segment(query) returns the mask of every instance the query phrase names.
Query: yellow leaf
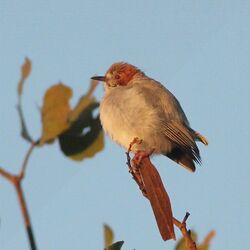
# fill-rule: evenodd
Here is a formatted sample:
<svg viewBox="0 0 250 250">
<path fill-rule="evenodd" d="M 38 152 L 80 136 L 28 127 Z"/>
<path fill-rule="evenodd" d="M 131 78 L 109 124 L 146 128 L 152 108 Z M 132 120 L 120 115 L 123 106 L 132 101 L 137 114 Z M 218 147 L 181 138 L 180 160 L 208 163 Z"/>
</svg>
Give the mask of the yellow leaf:
<svg viewBox="0 0 250 250">
<path fill-rule="evenodd" d="M 202 243 L 198 245 L 197 249 L 200 250 L 208 250 L 210 247 L 211 240 L 215 237 L 216 232 L 213 230 L 209 232 Z"/>
<path fill-rule="evenodd" d="M 85 96 L 83 96 L 79 101 L 77 105 L 72 111 L 69 115 L 68 120 L 71 123 L 75 122 L 83 111 L 91 104 L 95 102 L 95 98 L 93 97 L 91 97 L 87 95 Z"/>
<path fill-rule="evenodd" d="M 79 161 L 83 160 L 83 159 L 92 157 L 104 148 L 104 135 L 102 129 L 101 123 L 98 114 L 96 117 L 95 112 L 99 108 L 99 104 L 92 95 L 97 83 L 92 81 L 89 89 L 85 95 L 81 97 L 75 108 L 70 112 L 67 118 L 67 127 L 62 133 L 58 134 L 59 144 L 62 151 L 66 156 L 74 160 Z"/>
<path fill-rule="evenodd" d="M 99 83 L 99 81 L 95 80 L 91 80 L 89 88 L 86 95 L 88 96 L 92 96 L 93 93 Z"/>
<path fill-rule="evenodd" d="M 94 102 L 95 102 L 95 98 L 92 95 L 97 86 L 99 82 L 95 80 L 91 80 L 89 88 L 86 94 L 87 95 L 82 96 L 79 101 L 77 105 L 71 113 L 69 117 L 69 122 L 71 122 L 71 123 L 77 120 L 79 116 L 84 110 L 87 107 Z"/>
<path fill-rule="evenodd" d="M 104 248 L 107 248 L 113 243 L 114 235 L 113 231 L 109 225 L 105 224 L 103 225 L 104 231 L 104 246 L 105 244 Z"/>
<path fill-rule="evenodd" d="M 69 100 L 72 96 L 72 89 L 66 86 L 61 83 L 58 84 L 53 86 L 47 90 L 44 97 L 44 101 L 42 109 L 42 119 L 43 127 L 42 136 L 40 141 L 40 145 L 44 144 L 45 142 L 50 141 L 54 139 L 65 130 L 69 127 L 68 118 L 70 111 Z"/>
<path fill-rule="evenodd" d="M 30 59 L 26 57 L 25 60 L 25 62 L 22 67 L 22 78 L 25 79 L 28 77 L 31 71 L 31 68 L 32 64 Z"/>
<path fill-rule="evenodd" d="M 32 63 L 30 59 L 29 58 L 25 58 L 25 61 L 23 65 L 22 64 L 21 74 L 21 78 L 18 85 L 18 95 L 20 96 L 22 95 L 24 82 L 28 77 L 31 71 Z"/>
</svg>

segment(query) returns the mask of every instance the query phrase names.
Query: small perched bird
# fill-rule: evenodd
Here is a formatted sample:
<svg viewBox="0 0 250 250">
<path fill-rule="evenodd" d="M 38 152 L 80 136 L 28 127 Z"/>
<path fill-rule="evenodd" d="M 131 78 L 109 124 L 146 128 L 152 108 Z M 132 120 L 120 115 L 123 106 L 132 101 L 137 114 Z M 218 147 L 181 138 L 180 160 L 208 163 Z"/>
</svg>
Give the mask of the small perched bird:
<svg viewBox="0 0 250 250">
<path fill-rule="evenodd" d="M 137 144 L 133 146 L 132 151 L 136 152 L 139 150 L 154 150 L 154 154 L 163 154 L 192 172 L 196 171 L 194 162 L 201 163 L 200 153 L 195 141 L 199 141 L 206 145 L 209 143 L 206 138 L 191 128 L 187 118 L 180 104 L 173 94 L 168 90 L 159 82 L 149 77 L 138 68 L 130 64 L 121 62 L 113 64 L 108 70 L 104 76 L 95 76 L 91 78 L 95 80 L 104 81 L 105 94 L 100 104 L 100 118 L 104 130 L 113 140 L 127 149 L 133 139 L 137 137 L 142 140 L 142 144 Z"/>
</svg>

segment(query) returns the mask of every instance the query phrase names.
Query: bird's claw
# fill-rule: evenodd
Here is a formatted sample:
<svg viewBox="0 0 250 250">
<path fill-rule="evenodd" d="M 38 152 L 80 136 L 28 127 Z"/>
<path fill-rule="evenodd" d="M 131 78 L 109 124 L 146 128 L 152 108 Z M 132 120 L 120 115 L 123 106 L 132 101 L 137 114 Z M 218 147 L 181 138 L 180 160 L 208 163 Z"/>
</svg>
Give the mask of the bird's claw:
<svg viewBox="0 0 250 250">
<path fill-rule="evenodd" d="M 131 173 L 134 179 L 138 185 L 144 196 L 148 198 L 144 183 L 141 175 L 140 168 L 141 161 L 145 158 L 150 156 L 155 150 L 156 149 L 144 150 L 140 150 L 136 152 L 134 157 L 132 160 L 132 164 L 130 164 L 130 158 L 129 153 L 131 152 L 132 148 L 135 144 L 141 144 L 143 140 L 138 138 L 136 136 L 130 144 L 127 153 L 126 151 L 127 156 L 127 160 L 128 160 L 127 164 L 129 167 L 129 173 Z"/>
<path fill-rule="evenodd" d="M 141 144 L 143 140 L 138 138 L 139 137 L 135 137 L 132 142 L 131 142 L 129 146 L 128 151 L 129 153 L 131 151 L 133 146 L 136 144 Z"/>
<path fill-rule="evenodd" d="M 132 161 L 135 165 L 140 166 L 141 161 L 145 158 L 151 156 L 152 154 L 155 150 L 154 148 L 152 149 L 143 151 L 141 150 L 136 152 L 136 153 Z"/>
</svg>

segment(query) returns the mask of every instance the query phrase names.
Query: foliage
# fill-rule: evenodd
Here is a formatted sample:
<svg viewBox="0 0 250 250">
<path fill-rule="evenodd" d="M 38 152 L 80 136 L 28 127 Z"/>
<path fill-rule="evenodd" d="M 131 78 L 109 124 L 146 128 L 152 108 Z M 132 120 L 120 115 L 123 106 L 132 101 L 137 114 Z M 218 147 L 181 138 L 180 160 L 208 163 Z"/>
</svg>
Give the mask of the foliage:
<svg viewBox="0 0 250 250">
<path fill-rule="evenodd" d="M 122 246 L 124 243 L 124 241 L 119 241 L 111 245 L 106 249 L 108 250 L 120 250 Z"/>
<path fill-rule="evenodd" d="M 73 94 L 72 89 L 61 82 L 50 87 L 45 93 L 41 110 L 42 130 L 42 134 L 37 144 L 41 146 L 48 143 L 53 143 L 55 139 L 59 139 L 60 148 L 64 154 L 74 160 L 82 160 L 88 157 L 92 157 L 104 148 L 104 136 L 99 117 L 100 116 L 94 117 L 94 112 L 99 106 L 99 104 L 92 95 L 94 90 L 97 85 L 97 81 L 91 81 L 90 87 L 86 94 L 81 97 L 75 108 L 71 109 L 69 101 Z M 18 93 L 19 99 L 18 106 L 18 110 L 21 123 L 21 133 L 22 137 L 32 143 L 33 140 L 28 132 L 28 131 L 23 114 L 21 100 L 25 81 L 31 72 L 32 62 L 27 57 L 22 67 L 21 74 L 21 78 L 18 85 Z"/>
<path fill-rule="evenodd" d="M 210 243 L 212 239 L 215 235 L 215 230 L 214 232 L 213 230 L 209 232 L 203 241 L 203 242 L 197 245 L 197 249 L 200 250 L 208 250 L 210 245 Z M 183 238 L 181 238 L 177 243 L 175 247 L 175 250 L 188 250 L 187 246 L 186 248 L 185 239 Z M 191 232 L 191 236 L 194 241 L 197 242 L 198 237 L 196 232 L 192 231 Z"/>
<path fill-rule="evenodd" d="M 112 229 L 109 225 L 105 224 L 104 225 L 103 229 L 104 231 L 104 243 L 105 249 L 103 250 L 120 250 L 122 246 L 124 243 L 124 241 L 119 241 L 115 243 L 113 243 L 114 235 L 114 233 Z M 211 240 L 215 235 L 215 231 L 211 230 L 204 239 L 202 243 L 198 244 L 197 249 L 198 250 L 209 250 Z M 188 250 L 188 248 L 186 246 L 185 240 L 186 239 L 182 238 L 178 240 L 175 247 L 175 250 Z M 191 236 L 194 241 L 198 241 L 197 240 L 198 237 L 196 232 L 192 231 L 191 232 Z"/>
<path fill-rule="evenodd" d="M 105 224 L 103 225 L 104 237 L 104 245 L 105 249 L 109 247 L 111 245 L 112 245 L 114 238 L 114 234 L 112 229 L 109 225 Z"/>
</svg>

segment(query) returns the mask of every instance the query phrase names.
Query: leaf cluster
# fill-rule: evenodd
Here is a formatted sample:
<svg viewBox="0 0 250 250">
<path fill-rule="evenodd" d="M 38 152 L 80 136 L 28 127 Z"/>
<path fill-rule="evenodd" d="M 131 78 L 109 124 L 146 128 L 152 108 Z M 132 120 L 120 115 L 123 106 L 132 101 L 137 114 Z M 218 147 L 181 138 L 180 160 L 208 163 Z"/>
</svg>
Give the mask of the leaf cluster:
<svg viewBox="0 0 250 250">
<path fill-rule="evenodd" d="M 85 95 L 81 96 L 75 108 L 71 108 L 69 102 L 73 95 L 73 92 L 71 88 L 60 82 L 50 87 L 46 92 L 43 99 L 43 103 L 41 109 L 42 131 L 40 138 L 36 142 L 36 146 L 42 146 L 45 144 L 53 143 L 57 138 L 59 141 L 60 147 L 65 156 L 72 158 L 71 159 L 80 161 L 88 157 L 92 157 L 104 148 L 104 136 L 99 117 L 99 113 L 96 117 L 94 114 L 95 110 L 99 108 L 99 104 L 93 96 L 93 92 L 97 85 L 97 81 L 91 81 L 89 89 Z M 21 124 L 21 134 L 24 139 L 30 142 L 34 142 L 28 131 L 25 121 L 22 108 L 22 96 L 24 89 L 24 84 L 31 72 L 32 67 L 32 63 L 30 59 L 26 58 L 21 70 L 21 76 L 17 90 L 19 99 L 17 107 Z"/>
</svg>

